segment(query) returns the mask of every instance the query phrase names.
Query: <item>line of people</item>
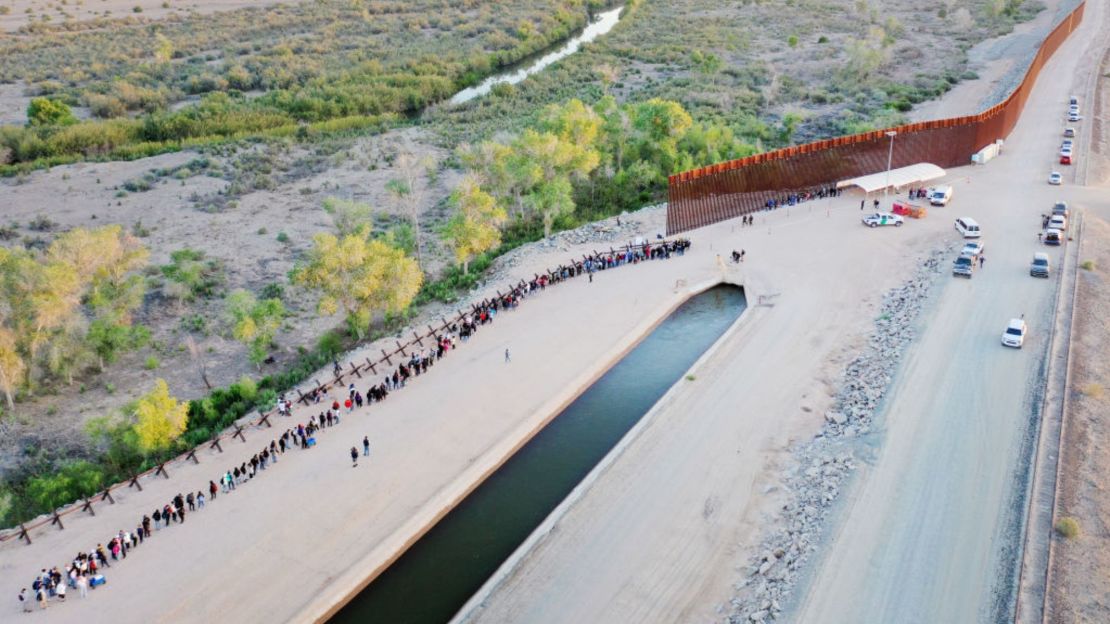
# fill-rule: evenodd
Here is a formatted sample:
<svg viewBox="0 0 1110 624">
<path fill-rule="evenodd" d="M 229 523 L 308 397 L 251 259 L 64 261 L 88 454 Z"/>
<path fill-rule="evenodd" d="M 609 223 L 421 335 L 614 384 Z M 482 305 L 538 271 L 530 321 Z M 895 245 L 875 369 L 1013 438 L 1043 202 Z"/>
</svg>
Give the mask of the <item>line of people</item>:
<svg viewBox="0 0 1110 624">
<path fill-rule="evenodd" d="M 252 480 L 294 447 L 304 450 L 314 447 L 318 433 L 340 424 L 342 408 L 348 413 L 386 399 L 391 392 L 404 388 L 411 378 L 422 374 L 462 342 L 468 342 L 480 327 L 492 322 L 500 311 L 514 309 L 531 294 L 571 278 L 628 264 L 683 255 L 692 244 L 687 238 L 651 244 L 630 245 L 620 251 L 601 253 L 567 265 L 562 265 L 548 275 L 521 282 L 502 295 L 484 300 L 473 307 L 471 312 L 447 327 L 445 332 L 432 338 L 434 346 L 413 352 L 379 383 L 370 386 L 363 395 L 352 383 L 347 388 L 347 395 L 342 404 L 335 398 L 326 410 L 310 417 L 307 424 L 299 423 L 265 445 L 248 460 L 230 468 L 208 483 L 206 497 L 203 489 L 183 495 L 179 493 L 164 505 L 143 516 L 132 531 L 120 530 L 109 539 L 106 547 L 101 543 L 88 551 L 79 552 L 61 571 L 57 566 L 42 569 L 31 584 L 31 594 L 24 587 L 17 597 L 24 611 L 32 611 L 35 601 L 45 610 L 51 599 L 64 603 L 67 589 L 75 589 L 83 599 L 89 590 L 107 582 L 103 572 L 115 562 L 125 560 L 131 551 L 162 530 L 184 523 L 187 514 L 204 509 L 208 501 L 215 501 L 219 494 L 228 495 Z M 292 417 L 292 404 L 283 396 L 278 399 L 277 414 L 283 417 Z M 326 385 L 314 389 L 307 397 L 319 404 L 332 388 Z M 350 451 L 353 467 L 358 465 L 358 448 L 352 445 Z M 362 438 L 363 456 L 368 456 L 370 448 L 369 436 Z"/>
<path fill-rule="evenodd" d="M 826 198 L 839 197 L 844 189 L 833 186 L 816 188 L 806 191 L 802 191 L 795 193 L 791 193 L 775 198 L 771 198 L 767 199 L 764 205 L 765 209 L 772 210 L 784 206 L 791 206 L 815 199 L 822 199 Z"/>
</svg>

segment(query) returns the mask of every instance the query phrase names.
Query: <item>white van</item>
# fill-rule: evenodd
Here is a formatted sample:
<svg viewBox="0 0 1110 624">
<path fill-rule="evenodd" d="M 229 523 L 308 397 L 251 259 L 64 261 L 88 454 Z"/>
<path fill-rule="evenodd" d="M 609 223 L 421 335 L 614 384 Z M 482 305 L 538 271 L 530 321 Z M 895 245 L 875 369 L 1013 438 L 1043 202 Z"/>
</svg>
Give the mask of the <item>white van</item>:
<svg viewBox="0 0 1110 624">
<path fill-rule="evenodd" d="M 941 186 L 930 189 L 929 198 L 930 204 L 937 206 L 944 206 L 948 204 L 953 194 L 953 188 L 950 186 Z"/>
<path fill-rule="evenodd" d="M 974 219 L 967 217 L 962 217 L 955 220 L 955 229 L 965 238 L 979 238 L 981 235 L 981 230 L 979 225 Z"/>
</svg>

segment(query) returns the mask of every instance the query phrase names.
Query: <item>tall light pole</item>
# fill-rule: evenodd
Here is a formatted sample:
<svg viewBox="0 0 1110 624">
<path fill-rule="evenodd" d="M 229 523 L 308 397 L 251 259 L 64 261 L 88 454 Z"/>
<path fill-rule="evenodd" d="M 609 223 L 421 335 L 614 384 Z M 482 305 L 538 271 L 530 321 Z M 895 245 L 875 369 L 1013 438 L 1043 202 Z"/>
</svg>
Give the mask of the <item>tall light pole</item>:
<svg viewBox="0 0 1110 624">
<path fill-rule="evenodd" d="M 894 139 L 898 132 L 891 130 L 885 132 L 885 135 L 890 138 L 890 143 L 888 153 L 888 160 L 886 178 L 886 183 L 884 189 L 884 196 L 888 193 L 890 185 L 890 175 L 892 164 L 892 158 Z"/>
</svg>

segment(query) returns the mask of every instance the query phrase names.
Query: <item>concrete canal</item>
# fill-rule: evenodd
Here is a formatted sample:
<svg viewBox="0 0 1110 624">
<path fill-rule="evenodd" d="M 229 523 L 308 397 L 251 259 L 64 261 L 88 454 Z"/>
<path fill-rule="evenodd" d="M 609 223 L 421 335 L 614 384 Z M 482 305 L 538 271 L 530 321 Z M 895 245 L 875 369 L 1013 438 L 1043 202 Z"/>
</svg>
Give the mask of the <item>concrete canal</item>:
<svg viewBox="0 0 1110 624">
<path fill-rule="evenodd" d="M 332 624 L 379 622 L 389 624 L 447 622 L 593 468 L 675 383 L 680 381 L 691 365 L 734 323 L 747 306 L 742 288 L 720 285 L 689 298 L 491 476 L 332 618 Z"/>
</svg>

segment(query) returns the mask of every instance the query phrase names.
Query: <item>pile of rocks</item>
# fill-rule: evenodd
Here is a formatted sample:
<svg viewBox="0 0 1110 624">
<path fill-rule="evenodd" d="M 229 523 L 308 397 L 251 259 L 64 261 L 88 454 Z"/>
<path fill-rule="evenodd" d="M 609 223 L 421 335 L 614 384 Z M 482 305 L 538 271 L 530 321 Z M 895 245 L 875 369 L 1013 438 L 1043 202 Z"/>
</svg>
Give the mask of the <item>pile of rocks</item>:
<svg viewBox="0 0 1110 624">
<path fill-rule="evenodd" d="M 623 245 L 640 236 L 651 240 L 655 235 L 644 232 L 644 222 L 628 213 L 591 223 L 574 229 L 557 233 L 538 243 L 541 248 L 549 249 L 559 247 L 566 248 L 571 245 L 579 245 L 593 243 L 609 243 L 604 247 Z M 635 213 L 637 218 L 642 211 L 653 211 L 661 208 L 665 210 L 666 204 L 646 207 Z"/>
<path fill-rule="evenodd" d="M 791 496 L 769 537 L 764 540 L 760 554 L 748 563 L 745 577 L 736 584 L 728 621 L 732 624 L 756 623 L 777 619 L 782 613 L 782 603 L 790 596 L 802 566 L 816 550 L 816 544 L 822 532 L 822 523 L 840 492 L 844 481 L 857 465 L 844 440 L 869 432 L 875 411 L 892 379 L 900 356 L 915 334 L 913 325 L 937 276 L 942 273 L 950 248 L 933 251 L 907 282 L 885 294 L 869 343 L 864 352 L 847 365 L 844 379 L 833 408 L 825 414 L 825 423 L 814 439 L 795 450 L 795 462 L 785 475 L 784 482 Z"/>
<path fill-rule="evenodd" d="M 648 231 L 665 222 L 666 203 L 646 207 L 630 213 L 587 224 L 578 228 L 557 233 L 547 238 L 514 250 L 498 258 L 493 268 L 480 285 L 501 284 L 520 277 L 514 269 L 536 255 L 548 253 L 555 249 L 570 252 L 570 246 L 592 244 L 597 246 L 589 250 L 599 252 L 634 242 L 639 236 L 648 241 L 655 240 L 656 232 Z"/>
</svg>

